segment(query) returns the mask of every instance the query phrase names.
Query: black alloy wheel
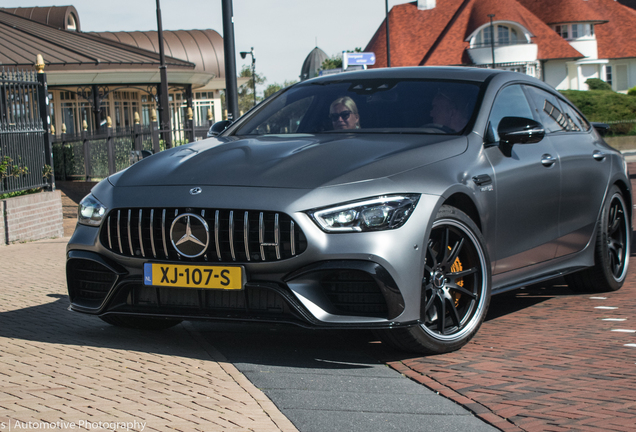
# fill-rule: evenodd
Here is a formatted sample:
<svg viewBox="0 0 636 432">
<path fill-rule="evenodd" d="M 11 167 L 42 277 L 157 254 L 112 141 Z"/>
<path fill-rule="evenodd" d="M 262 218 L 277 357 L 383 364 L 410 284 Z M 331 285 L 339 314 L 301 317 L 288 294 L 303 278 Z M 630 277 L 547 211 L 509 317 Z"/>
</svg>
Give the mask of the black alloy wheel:
<svg viewBox="0 0 636 432">
<path fill-rule="evenodd" d="M 392 329 L 382 333 L 383 340 L 396 348 L 423 353 L 434 354 L 453 351 L 462 347 L 474 336 L 484 319 L 489 305 L 491 285 L 490 264 L 481 234 L 472 220 L 464 213 L 453 207 L 443 206 L 438 213 L 426 246 L 426 254 L 422 284 L 421 320 L 419 325 L 404 329 Z"/>
<path fill-rule="evenodd" d="M 571 289 L 582 292 L 600 292 L 615 291 L 621 288 L 627 276 L 631 243 L 631 231 L 630 214 L 621 191 L 617 186 L 613 186 L 603 207 L 600 219 L 597 224 L 597 235 L 595 249 L 595 265 L 590 268 L 567 276 L 566 280 Z"/>
</svg>

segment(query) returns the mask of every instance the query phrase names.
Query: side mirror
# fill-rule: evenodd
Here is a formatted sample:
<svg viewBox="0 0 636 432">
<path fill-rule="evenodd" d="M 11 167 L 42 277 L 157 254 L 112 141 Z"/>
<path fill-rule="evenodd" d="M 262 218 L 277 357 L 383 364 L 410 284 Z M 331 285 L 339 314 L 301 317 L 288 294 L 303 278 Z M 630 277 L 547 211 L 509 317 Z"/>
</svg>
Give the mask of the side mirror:
<svg viewBox="0 0 636 432">
<path fill-rule="evenodd" d="M 517 144 L 525 144 L 536 143 L 542 140 L 545 135 L 545 130 L 542 124 L 531 119 L 519 117 L 504 117 L 500 122 L 497 130 L 501 143 L 510 146 Z"/>
<path fill-rule="evenodd" d="M 610 129 L 610 125 L 606 124 L 607 123 L 592 122 L 592 125 L 595 129 L 602 137 L 606 136 Z"/>
<path fill-rule="evenodd" d="M 228 120 L 224 120 L 215 123 L 211 126 L 207 133 L 207 137 L 213 137 L 217 136 L 221 133 L 226 129 L 227 129 L 232 122 Z"/>
</svg>

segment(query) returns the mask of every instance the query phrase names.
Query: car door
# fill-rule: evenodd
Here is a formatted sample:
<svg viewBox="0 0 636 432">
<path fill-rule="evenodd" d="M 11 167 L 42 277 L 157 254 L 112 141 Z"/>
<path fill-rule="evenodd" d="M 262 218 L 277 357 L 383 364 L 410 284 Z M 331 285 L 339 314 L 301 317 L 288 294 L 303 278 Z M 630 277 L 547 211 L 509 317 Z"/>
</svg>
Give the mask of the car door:
<svg viewBox="0 0 636 432">
<path fill-rule="evenodd" d="M 560 173 L 560 165 L 558 157 L 549 137 L 535 144 L 515 144 L 509 151 L 497 145 L 499 139 L 496 131 L 501 119 L 507 116 L 534 118 L 532 111 L 521 85 L 512 84 L 499 91 L 492 108 L 489 119 L 489 132 L 485 152 L 492 165 L 495 177 L 493 184 L 493 191 L 496 195 L 496 246 L 494 260 L 496 274 L 528 266 L 554 258 L 556 252 L 558 232 Z"/>
<path fill-rule="evenodd" d="M 582 250 L 589 241 L 593 233 L 607 186 L 611 164 L 606 155 L 607 150 L 584 117 L 566 102 L 546 91 L 533 86 L 527 86 L 526 89 L 536 112 L 541 118 L 541 122 L 551 129 L 550 138 L 559 158 L 561 166 L 561 191 L 557 256 L 562 256 Z"/>
</svg>

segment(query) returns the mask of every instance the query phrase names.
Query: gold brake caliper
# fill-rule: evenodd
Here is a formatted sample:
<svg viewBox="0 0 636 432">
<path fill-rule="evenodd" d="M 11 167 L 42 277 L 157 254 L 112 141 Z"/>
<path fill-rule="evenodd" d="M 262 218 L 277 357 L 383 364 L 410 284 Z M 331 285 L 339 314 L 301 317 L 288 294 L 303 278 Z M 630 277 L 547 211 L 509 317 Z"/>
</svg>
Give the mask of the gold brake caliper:
<svg viewBox="0 0 636 432">
<path fill-rule="evenodd" d="M 462 264 L 459 258 L 456 258 L 456 259 L 452 266 L 451 267 L 450 271 L 453 273 L 462 272 L 463 268 Z M 454 291 L 453 294 L 455 306 L 457 308 L 459 305 L 459 301 L 461 297 L 461 293 L 457 291 Z M 463 287 L 463 281 L 464 280 L 460 279 L 456 281 L 457 286 Z M 451 249 L 450 247 L 449 245 L 449 249 Z"/>
</svg>

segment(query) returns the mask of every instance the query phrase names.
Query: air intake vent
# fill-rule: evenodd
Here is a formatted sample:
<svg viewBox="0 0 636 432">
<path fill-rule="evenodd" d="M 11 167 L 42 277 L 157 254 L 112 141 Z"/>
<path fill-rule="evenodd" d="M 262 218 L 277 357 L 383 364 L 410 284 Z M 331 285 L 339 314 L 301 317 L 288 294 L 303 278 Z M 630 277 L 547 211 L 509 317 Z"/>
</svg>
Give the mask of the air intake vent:
<svg viewBox="0 0 636 432">
<path fill-rule="evenodd" d="M 268 211 L 214 209 L 172 208 L 151 209 L 145 208 L 113 209 L 107 217 L 101 231 L 101 243 L 110 250 L 120 255 L 157 260 L 178 260 L 196 262 L 252 262 L 275 261 L 287 259 L 300 254 L 306 249 L 307 244 L 305 236 L 292 219 L 286 214 Z M 197 225 L 199 234 L 192 234 L 195 238 L 190 248 L 178 244 L 184 232 L 191 233 L 190 224 Z M 182 225 L 180 232 L 178 225 L 173 231 L 173 223 Z"/>
<path fill-rule="evenodd" d="M 71 297 L 71 301 L 91 305 L 95 304 L 98 305 L 103 301 L 117 279 L 117 275 L 108 268 L 99 263 L 90 260 L 82 259 L 73 259 L 68 261 L 67 266 L 67 278 Z"/>
</svg>

